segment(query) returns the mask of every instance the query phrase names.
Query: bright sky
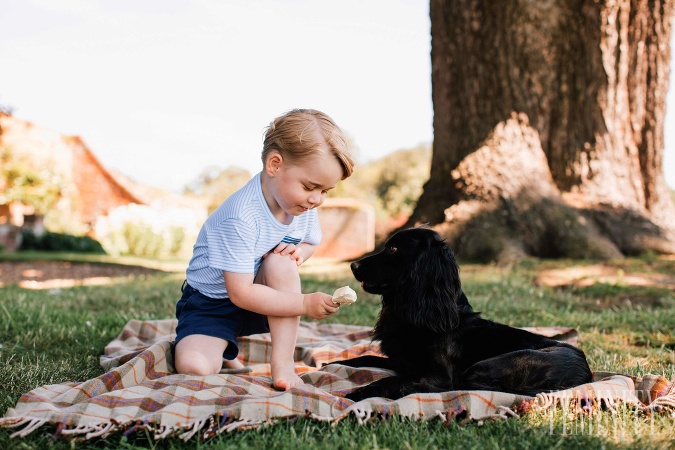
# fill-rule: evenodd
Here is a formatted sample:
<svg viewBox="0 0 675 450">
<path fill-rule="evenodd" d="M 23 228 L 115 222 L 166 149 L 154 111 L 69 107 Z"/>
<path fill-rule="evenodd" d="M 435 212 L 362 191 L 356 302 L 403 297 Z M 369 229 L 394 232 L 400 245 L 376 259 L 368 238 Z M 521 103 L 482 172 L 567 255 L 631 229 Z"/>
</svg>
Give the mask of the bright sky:
<svg viewBox="0 0 675 450">
<path fill-rule="evenodd" d="M 168 0 L 24 0 L 3 2 L 0 18 L 0 103 L 14 107 L 15 116 L 64 133 L 81 136 L 105 165 L 117 169 L 143 183 L 178 191 L 209 165 L 239 165 L 253 173 L 259 171 L 263 129 L 274 117 L 293 107 L 319 108 L 333 117 L 360 149 L 360 162 L 371 161 L 395 150 L 433 140 L 430 74 L 430 26 L 427 0 L 210 0 L 190 1 Z M 675 114 L 667 116 L 665 170 L 669 186 L 675 187 Z M 668 93 L 668 104 L 675 105 L 674 87 Z"/>
</svg>

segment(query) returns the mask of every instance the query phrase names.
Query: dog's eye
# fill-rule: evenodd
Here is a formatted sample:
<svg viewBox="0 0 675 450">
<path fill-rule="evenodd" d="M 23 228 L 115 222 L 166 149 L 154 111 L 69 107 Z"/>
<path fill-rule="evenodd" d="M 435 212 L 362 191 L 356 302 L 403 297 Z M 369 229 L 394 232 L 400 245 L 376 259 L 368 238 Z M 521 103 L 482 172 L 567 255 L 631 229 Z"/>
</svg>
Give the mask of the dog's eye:
<svg viewBox="0 0 675 450">
<path fill-rule="evenodd" d="M 393 254 L 397 252 L 397 247 L 389 246 L 387 249 L 387 250 L 389 254 Z"/>
</svg>

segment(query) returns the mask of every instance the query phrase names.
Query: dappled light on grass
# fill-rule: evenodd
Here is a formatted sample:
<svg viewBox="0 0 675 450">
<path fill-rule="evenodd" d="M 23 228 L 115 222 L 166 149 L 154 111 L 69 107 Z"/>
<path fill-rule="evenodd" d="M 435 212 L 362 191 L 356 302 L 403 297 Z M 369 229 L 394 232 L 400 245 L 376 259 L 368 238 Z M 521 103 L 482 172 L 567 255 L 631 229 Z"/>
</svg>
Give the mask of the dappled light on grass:
<svg viewBox="0 0 675 450">
<path fill-rule="evenodd" d="M 23 280 L 18 283 L 18 286 L 25 289 L 36 289 L 34 290 L 50 289 L 65 288 L 77 286 L 98 286 L 110 284 L 117 282 L 127 281 L 133 278 L 132 276 L 114 278 L 108 277 L 93 277 L 81 279 L 52 279 L 44 281 L 30 280 Z"/>
<path fill-rule="evenodd" d="M 43 272 L 38 270 L 30 269 L 28 269 L 23 271 L 22 270 L 21 274 L 23 277 L 30 278 L 34 277 L 39 278 L 43 276 Z"/>
<path fill-rule="evenodd" d="M 127 282 L 136 277 L 159 273 L 162 273 L 155 269 L 135 266 L 112 264 L 86 263 L 80 263 L 65 261 L 0 261 L 0 288 L 10 285 L 17 285 L 22 288 L 29 289 L 48 289 L 65 288 L 77 286 L 98 286 L 124 282 Z"/>
<path fill-rule="evenodd" d="M 571 286 L 578 287 L 587 287 L 599 283 L 614 285 L 633 286 L 656 287 L 671 289 L 675 289 L 675 275 L 669 275 L 657 273 L 628 273 L 624 269 L 601 264 L 596 264 L 587 266 L 576 266 L 559 269 L 553 269 L 543 270 L 539 272 L 535 279 L 535 283 L 540 286 L 555 287 Z"/>
</svg>

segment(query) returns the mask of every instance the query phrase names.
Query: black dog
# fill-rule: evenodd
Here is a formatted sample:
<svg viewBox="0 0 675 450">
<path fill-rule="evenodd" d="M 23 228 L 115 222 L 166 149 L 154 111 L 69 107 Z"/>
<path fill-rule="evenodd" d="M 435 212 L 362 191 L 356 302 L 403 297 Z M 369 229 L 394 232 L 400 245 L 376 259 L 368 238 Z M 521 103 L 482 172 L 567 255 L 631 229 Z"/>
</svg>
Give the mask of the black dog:
<svg viewBox="0 0 675 450">
<path fill-rule="evenodd" d="M 458 265 L 451 249 L 435 231 L 424 228 L 413 228 L 398 232 L 389 239 L 381 252 L 352 263 L 351 270 L 366 292 L 382 295 L 382 308 L 374 330 L 374 339 L 381 341 L 381 350 L 388 358 L 368 356 L 337 362 L 352 367 L 378 367 L 393 369 L 397 375 L 379 380 L 349 393 L 346 398 L 356 401 L 371 397 L 399 398 L 412 393 L 443 392 L 453 390 L 492 390 L 533 396 L 540 392 L 564 389 L 590 382 L 592 375 L 583 352 L 571 345 L 481 318 L 480 313 L 474 312 L 461 288 Z"/>
</svg>

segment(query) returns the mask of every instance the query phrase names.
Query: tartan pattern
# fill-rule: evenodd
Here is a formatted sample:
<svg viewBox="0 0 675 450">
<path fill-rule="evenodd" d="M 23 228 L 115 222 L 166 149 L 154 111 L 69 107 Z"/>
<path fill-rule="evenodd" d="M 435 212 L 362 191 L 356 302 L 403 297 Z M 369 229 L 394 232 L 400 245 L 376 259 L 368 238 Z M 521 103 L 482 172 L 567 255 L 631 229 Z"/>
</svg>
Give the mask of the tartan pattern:
<svg viewBox="0 0 675 450">
<path fill-rule="evenodd" d="M 223 370 L 220 374 L 202 377 L 175 374 L 173 367 L 170 342 L 175 332 L 176 320 L 137 321 L 133 319 L 105 349 L 100 363 L 107 372 L 96 378 L 80 383 L 71 382 L 40 387 L 23 395 L 15 407 L 9 409 L 0 421 L 0 426 L 18 428 L 12 436 L 26 436 L 44 424 L 56 425 L 56 437 L 86 439 L 105 436 L 120 430 L 131 433 L 141 429 L 150 429 L 157 439 L 175 435 L 186 440 L 200 432 L 205 438 L 225 431 L 258 426 L 262 424 L 299 416 L 336 423 L 353 414 L 360 424 L 376 417 L 399 415 L 421 420 L 478 420 L 514 416 L 531 411 L 544 411 L 552 407 L 570 407 L 578 413 L 588 412 L 600 406 L 626 402 L 644 409 L 675 411 L 675 384 L 659 376 L 649 375 L 639 378 L 597 372 L 592 383 L 569 390 L 529 397 L 499 392 L 463 391 L 410 395 L 395 401 L 376 397 L 355 403 L 342 397 L 355 388 L 392 374 L 382 369 L 354 368 L 339 365 L 320 367 L 324 363 L 368 354 L 380 355 L 378 345 L 371 341 L 371 328 L 338 324 L 301 323 L 296 350 L 296 370 L 306 383 L 283 393 L 272 388 L 268 360 L 271 347 L 269 333 L 240 338 L 241 360 L 248 366 L 243 370 Z M 568 327 L 529 329 L 551 337 L 575 341 L 578 333 Z"/>
</svg>

